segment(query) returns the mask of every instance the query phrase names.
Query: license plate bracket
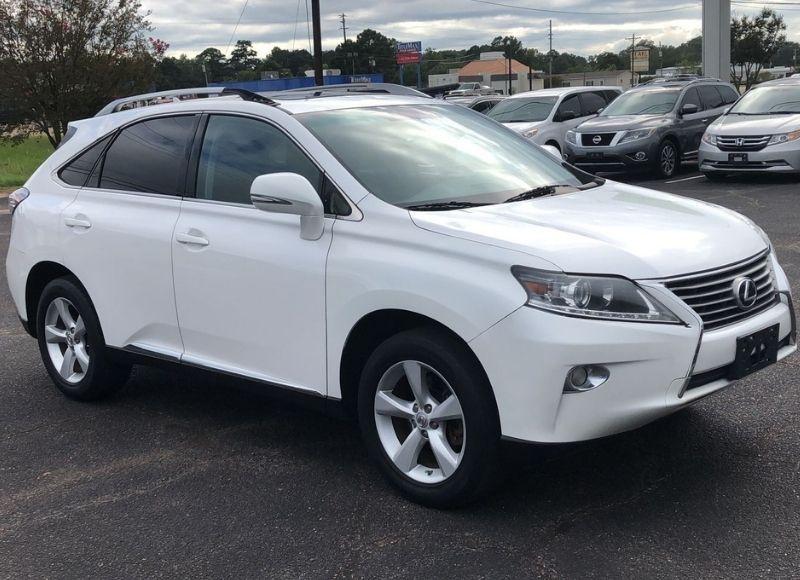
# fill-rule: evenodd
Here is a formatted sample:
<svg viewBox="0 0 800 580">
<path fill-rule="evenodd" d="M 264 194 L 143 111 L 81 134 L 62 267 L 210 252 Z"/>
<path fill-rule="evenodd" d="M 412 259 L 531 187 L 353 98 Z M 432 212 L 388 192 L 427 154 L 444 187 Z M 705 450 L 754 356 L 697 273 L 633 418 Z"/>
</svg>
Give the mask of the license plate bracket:
<svg viewBox="0 0 800 580">
<path fill-rule="evenodd" d="M 603 160 L 604 156 L 604 152 L 588 152 L 587 155 L 588 159 L 594 161 L 598 161 Z"/>
<path fill-rule="evenodd" d="M 746 336 L 737 339 L 736 348 L 736 356 L 727 377 L 732 380 L 739 379 L 770 365 L 777 361 L 779 324 L 771 326 Z"/>
<path fill-rule="evenodd" d="M 748 163 L 748 153 L 729 153 L 728 158 L 728 162 L 736 164 L 744 164 Z"/>
</svg>

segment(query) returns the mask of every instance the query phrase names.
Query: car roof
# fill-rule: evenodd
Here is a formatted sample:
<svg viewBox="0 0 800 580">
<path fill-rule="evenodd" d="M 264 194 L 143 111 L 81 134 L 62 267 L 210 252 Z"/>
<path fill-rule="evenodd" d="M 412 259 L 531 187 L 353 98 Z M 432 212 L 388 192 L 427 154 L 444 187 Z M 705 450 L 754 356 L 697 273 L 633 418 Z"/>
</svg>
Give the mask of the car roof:
<svg viewBox="0 0 800 580">
<path fill-rule="evenodd" d="M 617 90 L 622 91 L 621 87 L 615 86 L 607 86 L 601 85 L 599 86 L 587 86 L 565 87 L 557 87 L 545 89 L 541 89 L 519 93 L 510 96 L 509 99 L 529 97 L 532 96 L 561 96 L 567 94 L 581 92 L 587 92 L 601 90 Z"/>
</svg>

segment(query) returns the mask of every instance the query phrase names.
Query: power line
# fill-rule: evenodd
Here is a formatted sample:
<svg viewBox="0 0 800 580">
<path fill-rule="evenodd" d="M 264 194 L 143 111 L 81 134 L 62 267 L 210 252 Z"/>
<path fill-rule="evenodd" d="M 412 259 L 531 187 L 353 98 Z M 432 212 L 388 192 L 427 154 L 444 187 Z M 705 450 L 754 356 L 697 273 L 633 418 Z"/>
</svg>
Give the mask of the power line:
<svg viewBox="0 0 800 580">
<path fill-rule="evenodd" d="M 471 2 L 536 12 L 557 14 L 574 15 L 620 16 L 629 15 L 653 14 L 698 9 L 697 5 L 686 5 L 678 7 L 663 9 L 623 12 L 598 12 L 576 11 L 571 11 L 536 8 L 509 4 L 488 0 L 469 0 Z"/>
<path fill-rule="evenodd" d="M 225 54 L 227 55 L 231 44 L 235 35 L 249 1 L 250 0 L 245 0 L 234 28 L 226 48 Z"/>
<path fill-rule="evenodd" d="M 297 0 L 296 12 L 294 24 L 294 28 L 292 46 L 292 50 L 295 51 L 295 43 L 297 34 L 297 30 L 299 19 L 300 4 L 301 0 Z"/>
</svg>

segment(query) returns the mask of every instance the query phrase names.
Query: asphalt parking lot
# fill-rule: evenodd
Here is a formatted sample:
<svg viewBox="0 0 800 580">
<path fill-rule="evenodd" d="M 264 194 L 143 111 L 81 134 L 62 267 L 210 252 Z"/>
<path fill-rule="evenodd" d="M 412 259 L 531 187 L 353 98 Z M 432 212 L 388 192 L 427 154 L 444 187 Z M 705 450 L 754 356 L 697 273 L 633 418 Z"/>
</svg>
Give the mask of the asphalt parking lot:
<svg viewBox="0 0 800 580">
<path fill-rule="evenodd" d="M 224 379 L 138 367 L 124 392 L 100 404 L 80 404 L 61 397 L 46 376 L 34 341 L 20 328 L 4 281 L 0 285 L 0 483 L 0 577 L 385 577 L 555 577 L 664 578 L 797 577 L 800 566 L 800 356 L 792 357 L 685 411 L 634 432 L 581 445 L 513 448 L 509 453 L 516 467 L 508 483 L 485 502 L 453 512 L 432 511 L 407 502 L 386 485 L 368 461 L 354 425 L 229 387 Z M 644 181 L 642 185 L 717 203 L 741 212 L 758 222 L 770 235 L 782 263 L 800 297 L 800 184 L 795 180 L 754 178 L 713 184 L 687 170 L 670 182 Z M 11 216 L 0 211 L 0 254 L 6 256 Z"/>
</svg>

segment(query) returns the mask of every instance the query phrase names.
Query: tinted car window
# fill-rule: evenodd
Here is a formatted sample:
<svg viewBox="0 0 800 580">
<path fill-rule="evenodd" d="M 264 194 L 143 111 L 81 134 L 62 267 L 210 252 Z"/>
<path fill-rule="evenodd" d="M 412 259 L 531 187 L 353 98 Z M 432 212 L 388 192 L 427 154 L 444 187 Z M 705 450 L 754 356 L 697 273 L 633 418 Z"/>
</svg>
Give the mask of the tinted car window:
<svg viewBox="0 0 800 580">
<path fill-rule="evenodd" d="M 723 100 L 719 92 L 715 86 L 709 85 L 699 86 L 700 95 L 706 109 L 711 109 L 719 107 L 723 105 Z"/>
<path fill-rule="evenodd" d="M 548 118 L 555 104 L 557 98 L 552 96 L 539 96 L 537 97 L 512 98 L 501 101 L 487 113 L 489 117 L 503 123 L 514 122 L 534 122 L 544 120 Z"/>
<path fill-rule="evenodd" d="M 106 152 L 99 183 L 100 187 L 106 189 L 155 193 L 170 195 L 181 195 L 183 191 L 183 184 L 188 156 L 198 116 L 177 116 L 175 117 L 161 117 L 140 122 L 122 130 Z"/>
<path fill-rule="evenodd" d="M 580 97 L 582 104 L 582 116 L 592 115 L 597 113 L 598 111 L 606 106 L 606 99 L 598 92 L 589 92 L 581 93 Z"/>
<path fill-rule="evenodd" d="M 693 104 L 697 106 L 699 112 L 704 109 L 703 103 L 700 98 L 697 88 L 691 88 L 686 91 L 682 101 L 681 106 L 682 107 L 688 104 Z"/>
<path fill-rule="evenodd" d="M 723 99 L 724 104 L 730 104 L 735 102 L 739 98 L 739 94 L 733 87 L 722 85 L 717 87 Z"/>
<path fill-rule="evenodd" d="M 664 114 L 672 111 L 680 94 L 680 88 L 659 88 L 640 90 L 632 90 L 622 94 L 606 107 L 600 115 L 605 116 L 644 115 L 651 115 Z"/>
<path fill-rule="evenodd" d="M 199 161 L 196 190 L 196 198 L 226 202 L 250 204 L 250 189 L 253 181 L 258 175 L 282 172 L 297 173 L 304 176 L 319 191 L 321 172 L 295 144 L 280 130 L 267 123 L 253 119 L 234 116 L 211 115 L 205 132 Z"/>
<path fill-rule="evenodd" d="M 112 136 L 108 136 L 89 148 L 71 161 L 58 173 L 61 180 L 70 185 L 82 187 L 86 184 L 88 178 L 98 159 L 104 150 Z"/>
<path fill-rule="evenodd" d="M 611 90 L 606 90 L 602 92 L 605 96 L 607 102 L 610 103 L 617 98 L 620 94 L 619 92 Z"/>
<path fill-rule="evenodd" d="M 571 112 L 573 117 L 581 117 L 581 107 L 578 93 L 565 98 L 559 106 L 557 112 L 557 119 L 569 118 Z"/>
</svg>

